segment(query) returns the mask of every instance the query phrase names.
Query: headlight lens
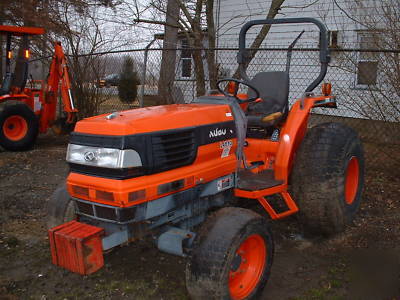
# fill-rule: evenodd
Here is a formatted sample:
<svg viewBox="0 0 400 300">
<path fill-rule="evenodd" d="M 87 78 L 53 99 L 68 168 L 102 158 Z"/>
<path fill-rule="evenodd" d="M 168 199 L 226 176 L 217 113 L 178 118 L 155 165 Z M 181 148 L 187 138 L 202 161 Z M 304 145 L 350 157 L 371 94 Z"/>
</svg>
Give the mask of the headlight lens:
<svg viewBox="0 0 400 300">
<path fill-rule="evenodd" d="M 110 148 L 103 148 L 86 146 L 74 144 L 69 144 L 67 151 L 66 160 L 71 163 L 81 164 L 85 165 L 102 167 L 107 168 L 127 168 L 138 167 L 142 166 L 140 155 L 134 150 L 129 149 L 125 150 L 116 149 Z"/>
</svg>

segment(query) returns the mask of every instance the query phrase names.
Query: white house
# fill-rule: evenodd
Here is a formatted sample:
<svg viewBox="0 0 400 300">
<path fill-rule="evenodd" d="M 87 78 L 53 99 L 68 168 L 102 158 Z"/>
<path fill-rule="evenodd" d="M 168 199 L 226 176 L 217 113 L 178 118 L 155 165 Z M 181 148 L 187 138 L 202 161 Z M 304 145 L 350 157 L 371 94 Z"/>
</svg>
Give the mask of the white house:
<svg viewBox="0 0 400 300">
<path fill-rule="evenodd" d="M 367 106 L 365 113 L 360 113 L 364 108 L 354 108 L 354 102 L 364 98 L 367 89 L 379 84 L 379 66 L 377 53 L 351 52 L 338 52 L 334 49 L 369 49 L 373 48 L 370 32 L 359 21 L 377 12 L 376 1 L 370 0 L 357 1 L 347 0 L 285 0 L 276 18 L 305 17 L 313 17 L 319 19 L 327 26 L 329 33 L 329 45 L 332 50 L 331 54 L 332 58 L 326 80 L 332 83 L 334 90 L 338 94 L 338 100 L 341 108 L 332 113 L 336 115 L 361 118 L 369 114 Z M 217 37 L 217 48 L 237 48 L 239 32 L 243 24 L 251 20 L 265 18 L 272 0 L 215 0 L 214 9 Z M 318 48 L 318 28 L 312 24 L 283 24 L 273 25 L 262 46 L 266 48 L 276 47 L 283 48 L 288 47 L 301 31 L 306 31 L 296 45 L 297 48 Z M 301 97 L 306 87 L 319 73 L 318 51 L 293 52 L 292 65 L 290 74 L 291 82 L 290 102 Z M 250 76 L 258 72 L 266 70 L 281 70 L 285 67 L 286 55 L 284 50 L 272 51 L 260 50 L 247 70 Z M 193 72 L 190 68 L 191 60 L 184 50 L 179 56 L 177 68 L 177 85 L 182 86 L 189 82 L 193 83 Z M 237 66 L 236 59 L 236 51 L 230 50 L 217 50 L 217 65 L 228 75 L 232 75 Z M 254 26 L 247 34 L 246 45 L 249 46 L 262 26 Z M 378 28 L 386 25 L 377 23 Z M 333 112 L 328 109 L 325 113 Z"/>
</svg>

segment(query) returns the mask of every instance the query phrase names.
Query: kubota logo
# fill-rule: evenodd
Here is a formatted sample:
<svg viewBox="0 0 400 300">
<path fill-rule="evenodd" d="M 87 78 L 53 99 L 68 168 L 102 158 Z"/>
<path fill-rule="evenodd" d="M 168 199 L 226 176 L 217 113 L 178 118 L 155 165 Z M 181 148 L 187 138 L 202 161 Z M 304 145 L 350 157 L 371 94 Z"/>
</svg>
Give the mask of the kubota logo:
<svg viewBox="0 0 400 300">
<path fill-rule="evenodd" d="M 226 129 L 220 129 L 216 128 L 215 130 L 211 131 L 210 131 L 209 135 L 210 139 L 212 137 L 216 137 L 224 135 L 226 135 Z"/>
<path fill-rule="evenodd" d="M 92 161 L 96 159 L 96 154 L 94 152 L 90 151 L 86 152 L 84 154 L 84 159 L 87 161 Z"/>
</svg>

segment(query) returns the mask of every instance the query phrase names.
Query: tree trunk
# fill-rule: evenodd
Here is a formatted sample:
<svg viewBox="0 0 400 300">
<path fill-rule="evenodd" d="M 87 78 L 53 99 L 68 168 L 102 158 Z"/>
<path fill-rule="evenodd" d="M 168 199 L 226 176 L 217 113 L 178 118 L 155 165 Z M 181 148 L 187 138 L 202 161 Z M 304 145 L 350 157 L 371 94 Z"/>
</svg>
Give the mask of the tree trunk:
<svg viewBox="0 0 400 300">
<path fill-rule="evenodd" d="M 201 51 L 202 45 L 202 36 L 201 32 L 199 33 L 195 33 L 195 37 L 193 41 L 193 47 L 196 49 L 192 51 L 192 55 L 194 63 L 195 74 L 196 82 L 196 96 L 200 96 L 205 95 L 205 83 L 204 68 L 204 64 Z"/>
<path fill-rule="evenodd" d="M 2 84 L 3 78 L 3 57 L 5 57 L 4 52 L 3 37 L 4 36 L 0 35 L 0 85 Z M 1 19 L 0 20 L 0 25 L 2 25 Z M 1 18 L 1 15 L 0 17 Z"/>
<path fill-rule="evenodd" d="M 207 51 L 207 56 L 208 74 L 210 82 L 210 89 L 214 90 L 217 89 L 217 85 L 216 85 L 218 77 L 218 71 L 216 67 L 215 53 L 216 41 L 215 27 L 214 20 L 214 9 L 213 11 L 214 0 L 207 0 L 206 5 L 206 16 L 207 24 L 208 44 L 208 48 L 212 50 Z"/>
<path fill-rule="evenodd" d="M 5 45 L 3 44 L 4 38 L 3 40 L 3 35 L 0 35 L 0 85 L 2 84 L 3 78 L 3 57 L 5 57 L 5 49 L 4 51 Z M 4 5 L 1 1 L 0 4 L 0 25 L 3 25 L 5 17 L 4 14 Z"/>
<path fill-rule="evenodd" d="M 261 45 L 265 38 L 269 32 L 271 25 L 264 25 L 260 31 L 251 45 L 250 48 L 255 49 L 250 51 L 250 56 L 247 62 L 245 62 L 245 68 L 248 68 L 247 67 L 258 51 L 258 49 Z M 278 13 L 281 7 L 281 6 L 285 0 L 272 0 L 271 5 L 267 14 L 266 18 L 270 18 L 271 19 L 275 17 Z M 238 67 L 235 72 L 233 76 L 235 78 L 240 78 L 240 74 L 239 67 Z"/>
<path fill-rule="evenodd" d="M 160 76 L 158 86 L 159 104 L 170 104 L 174 102 L 172 95 L 175 77 L 176 61 L 176 52 L 178 29 L 178 19 L 180 8 L 177 0 L 168 0 L 167 6 L 165 32 L 164 36 L 162 58 L 160 70 Z"/>
</svg>

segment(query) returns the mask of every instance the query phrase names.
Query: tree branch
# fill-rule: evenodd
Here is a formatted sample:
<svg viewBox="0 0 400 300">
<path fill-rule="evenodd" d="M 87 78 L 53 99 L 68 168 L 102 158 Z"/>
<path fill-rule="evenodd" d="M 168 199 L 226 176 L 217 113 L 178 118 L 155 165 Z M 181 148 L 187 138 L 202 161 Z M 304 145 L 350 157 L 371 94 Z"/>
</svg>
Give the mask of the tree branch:
<svg viewBox="0 0 400 300">
<path fill-rule="evenodd" d="M 140 23 L 155 24 L 160 25 L 167 26 L 175 28 L 179 28 L 181 27 L 177 25 L 169 24 L 168 23 L 164 21 L 160 21 L 147 19 L 133 19 L 134 23 Z"/>
</svg>

